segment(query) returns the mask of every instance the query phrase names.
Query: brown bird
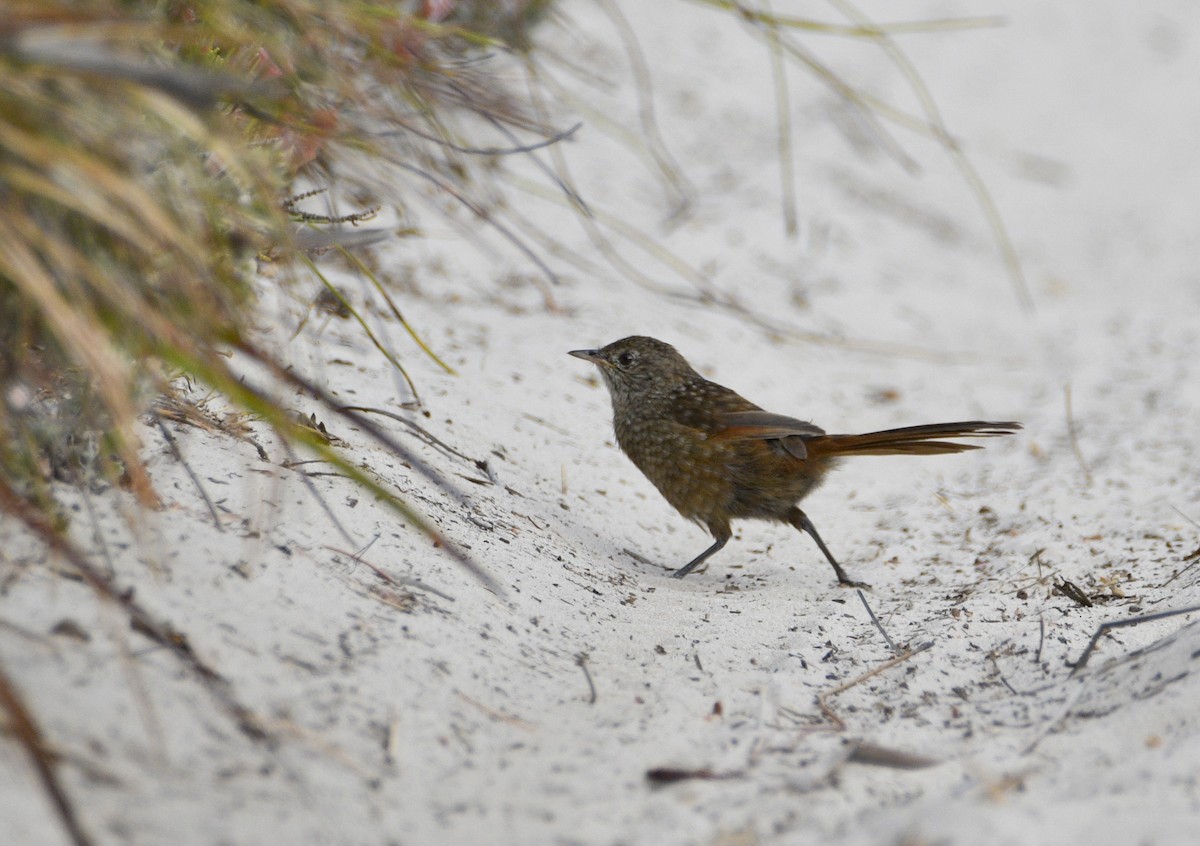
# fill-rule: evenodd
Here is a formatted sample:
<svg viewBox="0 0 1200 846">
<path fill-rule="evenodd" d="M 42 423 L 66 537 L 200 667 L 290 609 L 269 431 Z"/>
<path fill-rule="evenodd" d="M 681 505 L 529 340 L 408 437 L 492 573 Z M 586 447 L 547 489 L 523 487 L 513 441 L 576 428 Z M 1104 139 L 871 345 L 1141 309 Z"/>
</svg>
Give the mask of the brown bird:
<svg viewBox="0 0 1200 846">
<path fill-rule="evenodd" d="M 914 426 L 856 435 L 830 435 L 811 423 L 766 411 L 727 388 L 701 377 L 671 345 L 647 336 L 631 336 L 594 350 L 574 350 L 568 354 L 596 363 L 612 398 L 616 439 L 621 449 L 681 514 L 706 528 L 715 539 L 712 545 L 672 574 L 677 578 L 685 577 L 730 540 L 732 519 L 762 519 L 782 522 L 810 535 L 833 568 L 842 586 L 863 586 L 850 579 L 824 543 L 809 517 L 797 505 L 845 456 L 907 454 L 921 455 L 955 453 L 981 447 L 939 439 L 1006 435 L 1021 429 L 1021 423 L 972 421 Z"/>
</svg>

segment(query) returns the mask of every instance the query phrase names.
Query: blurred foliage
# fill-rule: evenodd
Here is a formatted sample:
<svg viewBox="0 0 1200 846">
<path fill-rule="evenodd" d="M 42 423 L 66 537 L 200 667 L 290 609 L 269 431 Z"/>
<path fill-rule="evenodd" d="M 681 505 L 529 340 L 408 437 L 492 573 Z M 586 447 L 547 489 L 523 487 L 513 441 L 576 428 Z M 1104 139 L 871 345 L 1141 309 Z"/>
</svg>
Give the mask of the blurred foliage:
<svg viewBox="0 0 1200 846">
<path fill-rule="evenodd" d="M 341 162 L 401 154 L 411 168 L 437 169 L 439 152 L 452 148 L 447 122 L 452 112 L 477 115 L 493 125 L 535 125 L 470 62 L 473 53 L 510 40 L 527 49 L 529 27 L 547 13 L 547 0 L 490 3 L 282 0 L 10 0 L 0 12 L 0 281 L 0 473 L 24 499 L 52 512 L 51 479 L 118 479 L 149 506 L 158 500 L 138 455 L 136 417 L 179 371 L 194 374 L 295 441 L 285 410 L 240 385 L 227 355 L 232 348 L 262 356 L 246 333 L 255 314 L 251 294 L 255 255 L 286 256 L 304 248 L 289 201 L 296 185 L 337 185 Z"/>
</svg>

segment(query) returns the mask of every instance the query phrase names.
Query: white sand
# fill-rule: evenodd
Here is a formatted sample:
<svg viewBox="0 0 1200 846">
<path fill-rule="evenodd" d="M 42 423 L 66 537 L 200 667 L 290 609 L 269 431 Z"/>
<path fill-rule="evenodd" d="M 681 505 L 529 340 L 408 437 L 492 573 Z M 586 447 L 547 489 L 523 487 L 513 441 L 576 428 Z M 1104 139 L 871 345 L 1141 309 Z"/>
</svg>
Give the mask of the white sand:
<svg viewBox="0 0 1200 846">
<path fill-rule="evenodd" d="M 426 215 L 426 238 L 388 244 L 386 265 L 420 287 L 397 297 L 408 318 L 459 373 L 443 374 L 376 308 L 376 323 L 413 373 L 430 415 L 410 417 L 494 474 L 430 448 L 385 418 L 376 418 L 468 500 L 464 507 L 300 396 L 289 401 L 321 417 L 349 454 L 398 489 L 506 588 L 494 597 L 411 527 L 340 477 L 311 480 L 352 539 L 342 538 L 265 431 L 266 463 L 250 445 L 185 427 L 172 429 L 223 517 L 222 533 L 154 429 L 145 429 L 151 471 L 169 506 L 148 520 L 137 543 L 114 515 L 131 504 L 112 491 L 91 498 L 117 582 L 180 632 L 278 738 L 272 745 L 250 740 L 194 676 L 31 546 L 6 518 L 0 549 L 0 657 L 65 761 L 62 777 L 96 843 L 512 844 L 1191 843 L 1200 827 L 1200 633 L 1194 613 L 1114 631 L 1079 674 L 1069 673 L 1098 624 L 1200 603 L 1200 496 L 1197 232 L 1200 18 L 1187 1 L 869 4 L 878 21 L 1004 13 L 1005 27 L 898 38 L 995 199 L 1022 259 L 1037 312 L 1021 310 L 978 205 L 943 150 L 901 128 L 889 130 L 921 171 L 910 176 L 820 82 L 791 70 L 799 237 L 783 233 L 771 67 L 764 47 L 733 19 L 689 3 L 622 3 L 651 63 L 661 132 L 696 190 L 690 216 L 673 225 L 662 178 L 591 120 L 562 151 L 585 199 L 698 270 L 750 313 L 697 302 L 697 285 L 605 228 L 615 250 L 649 278 L 640 284 L 606 262 L 574 215 L 513 188 L 511 201 L 587 261 L 583 268 L 530 242 L 563 277 L 548 313 L 527 260 L 490 231 L 466 249 L 455 226 Z M 608 400 L 586 365 L 564 353 L 636 332 L 669 339 L 703 372 L 772 409 L 842 432 L 977 417 L 1024 420 L 1026 432 L 961 456 L 851 461 L 804 505 L 850 573 L 873 584 L 868 601 L 894 642 L 930 648 L 825 699 L 894 655 L 853 591 L 840 590 L 812 542 L 781 525 L 745 524 L 705 571 L 680 582 L 666 576 L 710 541 L 671 510 L 613 445 Z M 288 300 L 272 336 L 299 370 L 319 378 L 348 403 L 400 411 L 396 375 L 351 325 L 320 318 L 288 343 L 300 306 Z M 585 2 L 563 7 L 593 49 L 562 51 L 614 83 L 604 94 L 562 73 L 568 87 L 634 127 L 633 81 L 611 24 Z M 0 757 L 0 844 L 66 842 L 23 754 L 9 738 Z M 900 73 L 871 45 L 811 37 L 802 41 L 856 84 L 910 112 L 919 108 Z M 848 760 L 859 741 L 938 762 L 921 770 Z M 367 562 L 445 593 L 388 587 L 346 552 L 370 544 Z M 723 775 L 654 788 L 645 776 L 656 767 Z M 1085 609 L 1052 589 L 1060 577 L 1107 599 Z M 85 509 L 75 535 L 106 565 Z M 830 6 L 779 2 L 772 7 L 837 19 Z M 77 623 L 90 641 L 49 633 L 63 619 Z M 1069 436 L 1064 393 L 1070 387 L 1078 451 Z M 360 303 L 367 287 L 330 269 Z M 528 164 L 508 166 L 546 184 Z"/>
</svg>

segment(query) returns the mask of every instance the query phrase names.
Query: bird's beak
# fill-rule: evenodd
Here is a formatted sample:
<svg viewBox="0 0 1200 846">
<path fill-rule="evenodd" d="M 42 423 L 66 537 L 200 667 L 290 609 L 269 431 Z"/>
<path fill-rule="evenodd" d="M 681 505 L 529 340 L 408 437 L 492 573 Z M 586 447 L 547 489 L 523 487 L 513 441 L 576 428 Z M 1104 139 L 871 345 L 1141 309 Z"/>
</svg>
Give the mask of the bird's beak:
<svg viewBox="0 0 1200 846">
<path fill-rule="evenodd" d="M 602 366 L 606 364 L 606 360 L 601 355 L 599 350 L 588 350 L 579 350 L 569 351 L 569 355 L 586 360 L 598 365 Z"/>
</svg>

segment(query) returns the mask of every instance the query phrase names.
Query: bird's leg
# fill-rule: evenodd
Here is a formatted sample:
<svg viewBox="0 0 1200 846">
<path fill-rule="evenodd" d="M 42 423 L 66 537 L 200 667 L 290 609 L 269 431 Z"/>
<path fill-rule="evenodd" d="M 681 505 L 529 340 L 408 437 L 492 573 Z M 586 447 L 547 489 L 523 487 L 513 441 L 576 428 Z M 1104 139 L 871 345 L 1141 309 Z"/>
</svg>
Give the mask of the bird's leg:
<svg viewBox="0 0 1200 846">
<path fill-rule="evenodd" d="M 673 578 L 681 579 L 688 575 L 713 554 L 717 552 L 728 542 L 732 535 L 729 525 L 723 526 L 708 526 L 715 538 L 714 543 L 688 563 L 672 573 Z"/>
<path fill-rule="evenodd" d="M 843 586 L 850 587 L 869 588 L 866 583 L 851 580 L 841 566 L 833 556 L 823 541 L 811 520 L 800 508 L 793 508 L 786 517 L 787 521 L 797 529 L 810 535 L 835 571 L 839 582 Z"/>
</svg>

